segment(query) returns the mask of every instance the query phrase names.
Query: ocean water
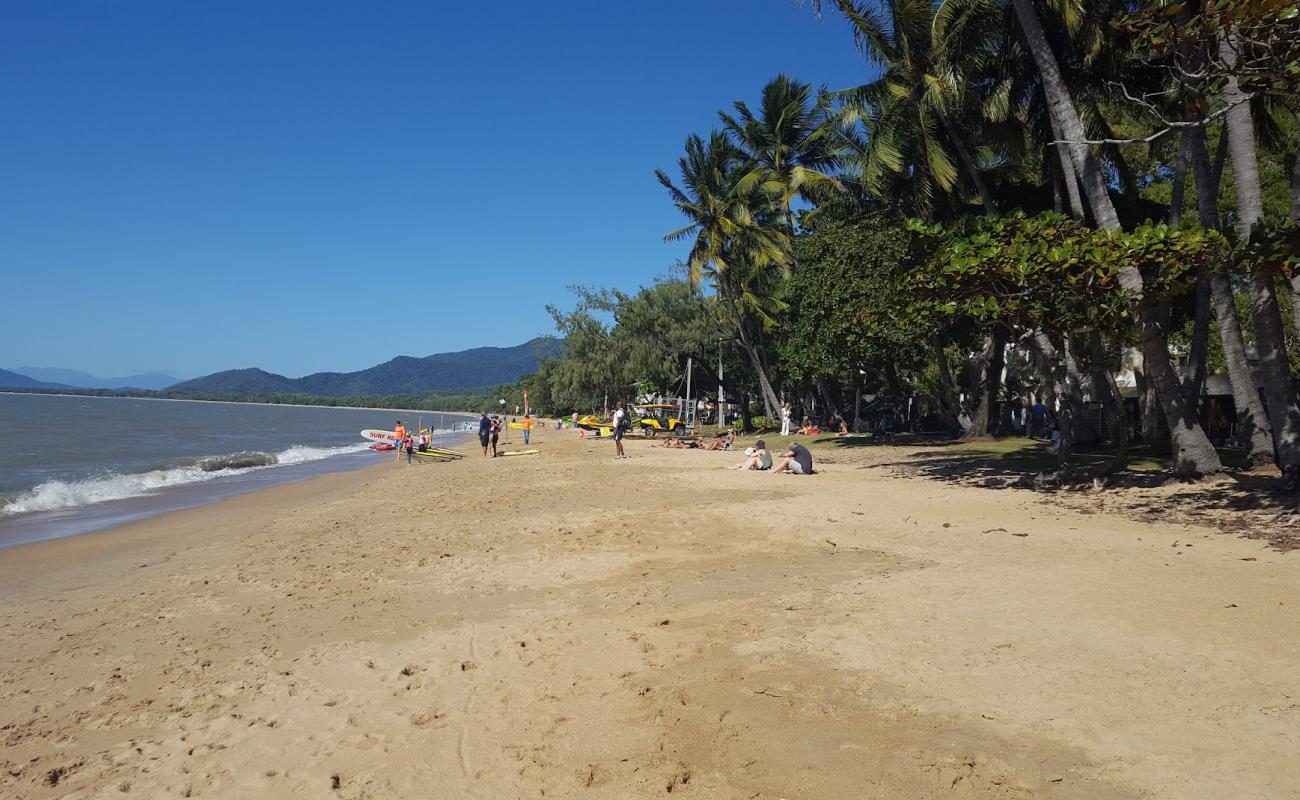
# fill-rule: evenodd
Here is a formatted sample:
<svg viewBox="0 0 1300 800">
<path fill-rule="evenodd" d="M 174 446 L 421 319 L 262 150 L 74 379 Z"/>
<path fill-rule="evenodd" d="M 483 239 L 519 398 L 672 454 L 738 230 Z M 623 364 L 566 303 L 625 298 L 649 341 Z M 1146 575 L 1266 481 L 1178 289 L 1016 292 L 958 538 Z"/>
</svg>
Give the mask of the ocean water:
<svg viewBox="0 0 1300 800">
<path fill-rule="evenodd" d="M 373 451 L 358 434 L 363 428 L 391 429 L 399 418 L 411 429 L 420 418 L 446 442 L 477 419 L 471 416 L 376 410 L 71 396 L 0 394 L 0 548 L 39 540 L 91 532 L 173 510 L 216 501 L 232 495 L 330 472 L 358 469 L 395 455 Z"/>
</svg>

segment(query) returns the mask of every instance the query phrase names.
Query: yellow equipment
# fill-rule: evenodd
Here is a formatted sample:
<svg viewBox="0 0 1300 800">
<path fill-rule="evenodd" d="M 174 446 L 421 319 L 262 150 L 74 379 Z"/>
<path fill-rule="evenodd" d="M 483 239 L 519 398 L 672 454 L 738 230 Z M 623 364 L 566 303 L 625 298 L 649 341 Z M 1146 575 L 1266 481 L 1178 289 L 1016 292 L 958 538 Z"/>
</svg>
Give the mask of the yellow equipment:
<svg viewBox="0 0 1300 800">
<path fill-rule="evenodd" d="M 670 432 L 681 437 L 687 433 L 687 426 L 685 421 L 674 416 L 680 411 L 677 405 L 669 404 L 647 404 L 632 406 L 641 416 L 632 420 L 632 427 L 640 429 L 643 434 L 648 437 L 653 437 L 662 432 Z"/>
</svg>

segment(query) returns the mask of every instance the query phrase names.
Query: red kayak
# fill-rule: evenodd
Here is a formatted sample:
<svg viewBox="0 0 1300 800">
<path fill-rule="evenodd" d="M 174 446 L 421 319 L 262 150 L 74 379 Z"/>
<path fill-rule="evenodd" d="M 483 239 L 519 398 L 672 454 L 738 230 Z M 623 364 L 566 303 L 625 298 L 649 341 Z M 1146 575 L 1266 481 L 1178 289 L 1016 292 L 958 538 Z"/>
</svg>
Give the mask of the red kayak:
<svg viewBox="0 0 1300 800">
<path fill-rule="evenodd" d="M 370 446 L 370 449 L 378 451 L 391 451 L 397 449 L 395 445 L 386 443 L 377 443 Z"/>
</svg>

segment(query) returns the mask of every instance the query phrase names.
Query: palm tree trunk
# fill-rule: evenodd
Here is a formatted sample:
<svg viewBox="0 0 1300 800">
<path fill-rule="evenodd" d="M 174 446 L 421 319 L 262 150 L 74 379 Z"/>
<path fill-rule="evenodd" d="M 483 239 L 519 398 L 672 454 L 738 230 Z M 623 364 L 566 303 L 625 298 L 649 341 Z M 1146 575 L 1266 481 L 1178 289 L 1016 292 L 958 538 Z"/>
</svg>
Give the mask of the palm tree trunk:
<svg viewBox="0 0 1300 800">
<path fill-rule="evenodd" d="M 1119 270 L 1119 284 L 1133 296 L 1132 309 L 1144 358 L 1170 426 L 1174 447 L 1174 469 L 1180 476 L 1219 472 L 1224 469 L 1217 453 L 1184 401 L 1179 380 L 1170 360 L 1165 333 L 1158 324 L 1154 308 L 1143 297 L 1144 279 L 1135 267 L 1128 265 Z M 1086 141 L 1086 133 L 1062 77 L 1054 54 L 1039 22 L 1032 0 L 1012 0 L 1017 17 L 1043 82 L 1046 98 L 1068 143 L 1076 174 L 1083 185 L 1097 228 L 1118 232 L 1120 223 L 1107 191 L 1107 186 L 1095 157 Z"/>
<path fill-rule="evenodd" d="M 1058 444 L 1057 448 L 1058 466 L 1063 468 L 1067 466 L 1073 451 L 1074 410 L 1075 400 L 1072 394 L 1061 354 L 1044 331 L 1039 329 L 1034 331 L 1032 340 L 1041 357 L 1044 368 L 1045 376 L 1050 382 L 1052 393 L 1059 402 L 1060 407 L 1056 414 L 1056 427 L 1058 434 Z"/>
<path fill-rule="evenodd" d="M 999 213 L 997 205 L 979 171 L 973 155 L 967 147 L 964 139 L 949 118 L 945 115 L 941 115 L 942 124 L 957 153 L 958 157 L 975 187 L 981 199 L 982 204 L 987 214 L 995 215 Z"/>
<path fill-rule="evenodd" d="M 1208 350 L 1211 309 L 1211 294 L 1208 270 L 1202 267 L 1196 284 L 1193 326 L 1187 366 L 1184 371 L 1183 386 L 1186 401 L 1193 411 L 1199 413 L 1200 397 L 1205 384 Z"/>
<path fill-rule="evenodd" d="M 1071 336 L 1065 335 L 1060 353 L 1065 373 L 1068 391 L 1068 400 L 1070 407 L 1072 420 L 1071 441 L 1072 445 L 1082 442 L 1089 443 L 1097 441 L 1088 422 L 1087 410 L 1083 398 L 1083 376 Z M 1080 435 L 1084 430 L 1089 434 L 1086 438 Z"/>
<path fill-rule="evenodd" d="M 1061 181 L 1064 186 L 1069 204 L 1069 210 L 1071 217 L 1081 224 L 1086 221 L 1086 214 L 1068 149 L 1063 143 L 1049 146 L 1055 153 Z M 1049 106 L 1049 119 L 1053 135 L 1058 141 L 1064 138 L 1060 132 L 1060 127 Z"/>
<path fill-rule="evenodd" d="M 1093 391 L 1102 404 L 1110 439 L 1112 454 L 1111 460 L 1102 470 L 1103 474 L 1111 474 L 1127 468 L 1128 446 L 1128 433 L 1127 416 L 1123 407 L 1122 396 L 1115 377 L 1107 365 L 1102 339 L 1099 332 L 1093 332 L 1089 338 L 1089 370 L 1093 384 Z"/>
<path fill-rule="evenodd" d="M 982 368 L 982 381 L 980 398 L 967 435 L 973 437 L 983 437 L 993 433 L 1002 381 L 1002 374 L 1005 368 L 1005 350 L 1007 338 L 1007 329 L 1002 323 L 995 323 L 988 336 L 981 360 Z"/>
<path fill-rule="evenodd" d="M 736 326 L 742 347 L 750 361 L 758 380 L 765 409 L 765 416 L 770 419 L 778 418 L 777 410 L 779 405 L 756 347 L 753 343 L 746 325 L 734 303 L 724 298 L 724 304 L 728 309 Z M 745 410 L 746 418 L 749 410 Z"/>
<path fill-rule="evenodd" d="M 1285 345 L 1283 323 L 1271 272 L 1257 270 L 1250 275 L 1247 285 L 1254 322 L 1255 336 L 1269 419 L 1273 430 L 1276 460 L 1288 482 L 1293 482 L 1300 473 L 1300 410 L 1295 401 L 1294 382 Z M 1234 74 L 1229 73 L 1222 92 L 1223 100 L 1229 107 L 1225 117 L 1236 194 L 1240 233 L 1243 239 L 1249 238 L 1263 221 L 1262 195 L 1255 144 L 1252 113 Z M 1227 34 L 1219 40 L 1220 58 L 1231 68 L 1235 62 L 1235 47 Z"/>
<path fill-rule="evenodd" d="M 1298 147 L 1292 172 L 1291 189 L 1290 221 L 1294 225 L 1300 228 L 1300 147 Z M 1300 330 L 1300 274 L 1295 274 L 1290 280 L 1293 313 L 1297 324 L 1297 330 Z"/>
<path fill-rule="evenodd" d="M 966 417 L 960 401 L 943 346 L 937 336 L 931 339 L 932 354 L 935 359 L 940 383 L 940 395 L 939 399 L 940 406 L 948 420 L 950 432 L 958 432 L 964 428 L 969 429 L 970 421 Z"/>
<path fill-rule="evenodd" d="M 1246 354 L 1245 345 L 1231 282 L 1225 274 L 1210 265 L 1207 269 L 1211 296 L 1235 406 L 1238 444 L 1247 449 L 1247 464 L 1264 464 L 1274 461 L 1272 430 L 1264 410 Z M 1205 229 L 1216 229 L 1218 225 L 1217 183 L 1208 148 L 1208 143 L 1204 128 L 1188 128 L 1185 134 L 1191 144 L 1191 164 L 1197 192 L 1199 222 Z"/>
<path fill-rule="evenodd" d="M 1218 219 L 1217 204 L 1218 192 L 1222 182 L 1222 177 L 1227 160 L 1228 146 L 1228 137 L 1225 130 L 1221 132 L 1216 148 L 1213 166 L 1213 182 L 1216 213 L 1216 219 Z"/>
<path fill-rule="evenodd" d="M 1181 134 L 1179 150 L 1175 161 L 1172 182 L 1172 191 L 1169 212 L 1169 225 L 1176 227 L 1180 224 L 1185 200 L 1186 186 L 1186 178 L 1190 140 L 1186 134 Z"/>
</svg>

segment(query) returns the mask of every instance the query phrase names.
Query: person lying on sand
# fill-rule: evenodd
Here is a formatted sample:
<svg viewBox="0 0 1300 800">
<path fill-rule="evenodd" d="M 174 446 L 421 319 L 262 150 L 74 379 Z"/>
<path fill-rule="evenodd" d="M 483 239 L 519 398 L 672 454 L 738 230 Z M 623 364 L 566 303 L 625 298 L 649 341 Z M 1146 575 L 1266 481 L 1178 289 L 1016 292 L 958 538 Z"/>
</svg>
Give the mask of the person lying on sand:
<svg viewBox="0 0 1300 800">
<path fill-rule="evenodd" d="M 735 438 L 735 432 L 729 429 L 726 433 L 712 440 L 705 445 L 702 449 L 709 450 L 729 450 Z"/>
<path fill-rule="evenodd" d="M 764 440 L 757 440 L 754 446 L 745 450 L 747 458 L 734 468 L 738 470 L 754 470 L 759 471 L 771 469 L 773 465 L 772 455 L 766 448 Z"/>
<path fill-rule="evenodd" d="M 786 473 L 800 475 L 806 475 L 813 474 L 813 462 L 811 452 L 804 446 L 797 442 L 790 445 L 790 450 L 780 454 L 780 459 L 773 469 L 773 473 Z"/>
<path fill-rule="evenodd" d="M 674 437 L 663 441 L 663 442 L 654 446 L 666 448 L 681 449 L 689 449 L 702 447 L 703 443 L 696 437 L 681 437 L 683 438 Z"/>
</svg>

